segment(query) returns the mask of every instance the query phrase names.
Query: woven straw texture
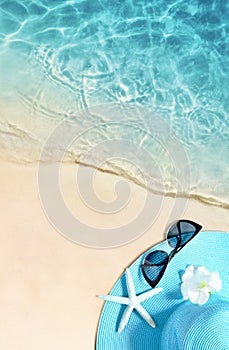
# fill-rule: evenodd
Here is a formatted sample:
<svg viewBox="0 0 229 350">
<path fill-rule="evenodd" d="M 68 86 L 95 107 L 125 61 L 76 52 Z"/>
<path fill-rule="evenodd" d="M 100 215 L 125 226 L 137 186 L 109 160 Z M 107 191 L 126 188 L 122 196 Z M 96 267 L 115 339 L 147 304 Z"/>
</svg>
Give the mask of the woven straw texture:
<svg viewBox="0 0 229 350">
<path fill-rule="evenodd" d="M 96 343 L 96 350 L 162 350 L 163 339 L 172 339 L 171 319 L 169 319 L 173 312 L 178 310 L 179 306 L 183 308 L 185 302 L 187 306 L 194 306 L 188 301 L 183 301 L 180 289 L 181 281 L 181 277 L 188 265 L 204 266 L 212 272 L 217 270 L 222 280 L 222 290 L 218 293 L 211 295 L 209 305 L 220 298 L 226 299 L 229 303 L 229 285 L 228 281 L 229 277 L 228 271 L 229 263 L 229 234 L 222 232 L 206 232 L 202 231 L 179 252 L 171 261 L 164 275 L 157 286 L 163 288 L 164 291 L 141 303 L 154 320 L 156 324 L 156 329 L 151 328 L 134 310 L 126 327 L 121 333 L 116 332 L 122 315 L 125 309 L 125 306 L 110 302 L 105 302 L 98 327 Z M 166 241 L 157 245 L 147 251 L 130 266 L 130 271 L 134 281 L 136 293 L 140 294 L 150 289 L 150 287 L 143 278 L 140 267 L 146 255 L 151 251 L 159 249 L 167 251 L 171 250 Z M 111 295 L 127 296 L 126 281 L 124 273 L 111 290 Z M 210 333 L 209 336 L 208 345 L 202 348 L 219 350 L 217 341 L 215 346 Z M 218 322 L 218 328 L 223 314 L 224 310 L 215 317 Z M 184 349 L 195 349 L 189 347 L 190 341 L 186 341 Z M 198 323 L 198 327 L 202 326 L 203 319 L 199 316 Z M 176 350 L 176 346 L 171 345 L 168 349 Z M 203 350 L 198 347 L 194 350 Z M 228 310 L 225 315 L 228 317 Z M 180 327 L 180 322 L 176 327 Z"/>
</svg>

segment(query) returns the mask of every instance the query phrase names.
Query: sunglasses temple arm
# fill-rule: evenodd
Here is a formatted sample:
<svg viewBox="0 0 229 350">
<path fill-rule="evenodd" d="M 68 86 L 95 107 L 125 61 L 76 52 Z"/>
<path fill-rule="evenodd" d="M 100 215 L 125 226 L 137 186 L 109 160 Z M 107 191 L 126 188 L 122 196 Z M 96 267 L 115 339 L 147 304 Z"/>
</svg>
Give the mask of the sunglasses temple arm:
<svg viewBox="0 0 229 350">
<path fill-rule="evenodd" d="M 179 243 L 181 243 L 181 236 L 182 234 L 180 224 L 180 220 L 177 225 L 179 234 Z M 177 250 L 178 252 L 178 247 Z"/>
<path fill-rule="evenodd" d="M 176 248 L 172 250 L 169 255 L 169 261 L 174 257 L 179 250 L 179 248 Z"/>
</svg>

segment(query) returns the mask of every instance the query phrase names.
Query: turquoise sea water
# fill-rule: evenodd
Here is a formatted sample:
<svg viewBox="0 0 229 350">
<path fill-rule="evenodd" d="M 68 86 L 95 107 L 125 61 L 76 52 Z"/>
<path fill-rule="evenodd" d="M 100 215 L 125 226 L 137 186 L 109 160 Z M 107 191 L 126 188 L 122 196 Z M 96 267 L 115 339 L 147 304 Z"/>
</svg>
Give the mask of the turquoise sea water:
<svg viewBox="0 0 229 350">
<path fill-rule="evenodd" d="M 143 111 L 139 116 L 134 116 L 135 130 L 130 131 L 131 139 L 154 154 L 157 165 L 165 175 L 163 181 L 169 191 L 175 191 L 175 186 L 165 153 L 150 143 L 147 127 L 150 123 L 149 114 L 144 114 L 144 109 L 150 110 L 152 119 L 155 115 L 169 126 L 187 154 L 191 171 L 191 194 L 201 196 L 207 200 L 213 199 L 220 203 L 229 204 L 229 84 L 229 2 L 222 0 L 190 1 L 186 0 L 176 1 L 165 0 L 141 1 L 42 0 L 6 1 L 0 0 L 0 74 L 1 84 L 0 99 L 1 107 L 0 130 L 0 147 L 10 160 L 34 162 L 39 159 L 39 154 L 45 139 L 57 122 L 68 118 L 80 124 L 89 116 L 79 111 L 101 104 L 117 103 L 122 106 L 135 105 Z M 129 138 L 126 127 L 120 123 L 114 127 L 98 127 L 84 136 L 77 146 L 69 152 L 70 161 L 80 160 L 81 152 L 91 146 L 95 147 L 100 141 L 117 138 Z M 109 164 L 118 173 L 125 174 L 133 179 L 138 178 L 137 171 L 127 166 L 125 162 Z M 91 113 L 89 126 L 102 122 L 106 124 L 106 115 L 98 116 Z M 161 189 L 156 173 L 152 183 L 152 189 Z M 144 132 L 136 127 L 139 121 L 147 126 Z M 123 121 L 131 126 L 132 117 L 125 115 Z M 111 121 L 115 123 L 115 115 Z"/>
</svg>

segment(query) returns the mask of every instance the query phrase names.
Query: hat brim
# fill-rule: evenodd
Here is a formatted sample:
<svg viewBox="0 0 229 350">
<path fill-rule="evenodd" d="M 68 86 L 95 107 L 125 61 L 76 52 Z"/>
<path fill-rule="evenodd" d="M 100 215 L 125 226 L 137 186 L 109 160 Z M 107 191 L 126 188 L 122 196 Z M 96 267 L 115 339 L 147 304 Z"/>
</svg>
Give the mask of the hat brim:
<svg viewBox="0 0 229 350">
<path fill-rule="evenodd" d="M 157 286 L 163 288 L 162 292 L 147 300 L 141 303 L 154 320 L 156 324 L 156 329 L 148 325 L 134 310 L 125 329 L 120 333 L 116 332 L 122 315 L 126 306 L 111 302 L 105 302 L 101 315 L 97 331 L 96 346 L 96 350 L 159 350 L 160 346 L 161 333 L 164 325 L 172 313 L 180 304 L 188 301 L 184 301 L 180 290 L 181 280 L 181 276 L 188 265 L 204 266 L 212 272 L 217 270 L 222 280 L 222 288 L 218 295 L 224 298 L 229 298 L 228 272 L 229 260 L 229 234 L 224 232 L 204 232 L 202 231 L 179 252 L 171 261 L 168 266 L 164 275 Z M 142 275 L 140 267 L 146 255 L 151 251 L 160 249 L 167 251 L 171 250 L 165 240 L 148 250 L 129 267 L 134 283 L 136 294 L 140 294 L 151 289 Z M 127 292 L 125 274 L 118 280 L 110 293 L 111 295 L 128 296 Z"/>
</svg>

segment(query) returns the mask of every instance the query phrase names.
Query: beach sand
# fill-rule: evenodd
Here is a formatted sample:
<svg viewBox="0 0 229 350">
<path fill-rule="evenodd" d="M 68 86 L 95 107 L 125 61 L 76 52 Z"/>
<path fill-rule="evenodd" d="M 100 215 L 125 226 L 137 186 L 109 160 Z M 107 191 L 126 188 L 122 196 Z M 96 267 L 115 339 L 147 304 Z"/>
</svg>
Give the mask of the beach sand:
<svg viewBox="0 0 229 350">
<path fill-rule="evenodd" d="M 1 167 L 0 190 L 1 234 L 0 255 L 1 259 L 0 292 L 0 349 L 32 350 L 51 349 L 59 350 L 68 349 L 93 349 L 95 341 L 97 327 L 103 303 L 96 295 L 107 294 L 126 267 L 132 263 L 136 257 L 153 245 L 164 239 L 164 231 L 168 224 L 168 220 L 175 198 L 165 198 L 156 218 L 152 218 L 152 225 L 143 235 L 139 226 L 139 238 L 123 246 L 107 249 L 94 249 L 81 246 L 70 241 L 57 232 L 48 220 L 43 210 L 39 194 L 37 173 L 39 165 L 24 165 L 2 162 Z M 138 211 L 144 206 L 145 190 L 134 184 L 130 184 L 131 190 L 131 197 L 124 209 L 113 215 L 99 213 L 90 209 L 83 203 L 75 189 L 75 174 L 77 166 L 64 164 L 62 168 L 61 186 L 64 199 L 74 215 L 78 215 L 81 221 L 98 228 L 105 227 L 113 228 L 128 222 L 138 215 Z M 218 207 L 210 206 L 196 200 L 190 199 L 187 208 L 182 212 L 182 217 L 190 219 L 202 224 L 204 230 L 210 230 L 229 231 L 229 221 L 228 210 Z M 115 200 L 114 185 L 118 180 L 117 176 L 104 173 L 98 173 L 95 179 L 94 187 L 99 197 L 104 201 Z"/>
</svg>

